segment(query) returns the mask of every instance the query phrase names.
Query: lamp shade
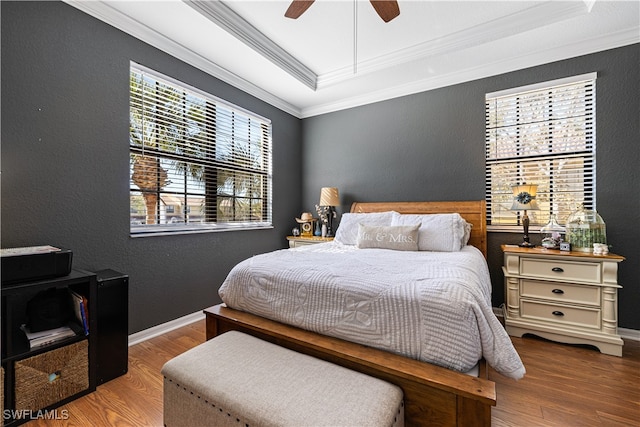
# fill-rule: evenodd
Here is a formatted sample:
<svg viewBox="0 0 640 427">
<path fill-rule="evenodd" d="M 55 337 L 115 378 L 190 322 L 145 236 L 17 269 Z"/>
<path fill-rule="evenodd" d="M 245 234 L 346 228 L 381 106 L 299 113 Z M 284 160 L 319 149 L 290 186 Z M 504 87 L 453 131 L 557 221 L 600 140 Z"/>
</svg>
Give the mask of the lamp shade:
<svg viewBox="0 0 640 427">
<path fill-rule="evenodd" d="M 322 206 L 339 206 L 340 202 L 338 189 L 334 187 L 324 187 L 321 189 L 321 193 L 319 205 Z"/>
<path fill-rule="evenodd" d="M 514 200 L 510 210 L 514 210 L 518 211 L 523 210 L 539 210 L 536 199 L 537 189 L 537 184 L 524 184 L 520 185 L 513 185 L 512 189 Z"/>
</svg>

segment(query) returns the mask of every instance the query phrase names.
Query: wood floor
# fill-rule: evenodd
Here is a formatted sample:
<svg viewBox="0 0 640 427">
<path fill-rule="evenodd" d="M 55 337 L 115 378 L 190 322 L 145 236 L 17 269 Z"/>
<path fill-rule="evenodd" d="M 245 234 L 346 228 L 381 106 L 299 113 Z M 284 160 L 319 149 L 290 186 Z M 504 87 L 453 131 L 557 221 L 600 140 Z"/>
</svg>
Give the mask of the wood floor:
<svg viewBox="0 0 640 427">
<path fill-rule="evenodd" d="M 503 377 L 492 371 L 489 378 L 496 382 L 498 402 L 492 413 L 493 426 L 536 427 L 541 426 L 640 426 L 640 342 L 626 340 L 622 358 L 602 354 L 592 349 L 553 343 L 538 338 L 513 338 L 514 344 L 524 362 L 527 372 L 525 378 L 517 382 Z M 204 320 L 130 347 L 129 352 L 129 373 L 98 387 L 97 391 L 57 409 L 58 414 L 68 416 L 66 420 L 39 420 L 28 423 L 27 427 L 46 426 L 106 426 L 123 427 L 162 426 L 162 380 L 160 369 L 167 360 L 205 341 Z"/>
</svg>

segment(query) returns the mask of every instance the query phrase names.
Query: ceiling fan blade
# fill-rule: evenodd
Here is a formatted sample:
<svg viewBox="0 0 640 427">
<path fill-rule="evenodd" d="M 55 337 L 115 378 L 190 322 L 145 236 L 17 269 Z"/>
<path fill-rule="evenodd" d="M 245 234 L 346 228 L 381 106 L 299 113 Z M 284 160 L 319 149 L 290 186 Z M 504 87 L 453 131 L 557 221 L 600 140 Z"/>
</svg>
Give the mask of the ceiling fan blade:
<svg viewBox="0 0 640 427">
<path fill-rule="evenodd" d="M 285 17 L 291 18 L 292 19 L 296 19 L 300 16 L 313 4 L 315 0 L 293 0 L 289 7 L 285 13 Z"/>
<path fill-rule="evenodd" d="M 398 4 L 396 0 L 370 0 L 370 2 L 380 17 L 383 21 L 388 22 L 399 16 L 400 10 Z"/>
</svg>

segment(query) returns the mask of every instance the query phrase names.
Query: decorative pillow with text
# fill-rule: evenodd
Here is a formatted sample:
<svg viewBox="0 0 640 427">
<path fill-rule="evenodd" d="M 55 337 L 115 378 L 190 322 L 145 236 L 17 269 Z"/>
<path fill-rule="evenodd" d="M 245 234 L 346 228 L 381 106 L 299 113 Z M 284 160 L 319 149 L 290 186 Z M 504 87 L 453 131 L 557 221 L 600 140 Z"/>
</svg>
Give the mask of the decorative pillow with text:
<svg viewBox="0 0 640 427">
<path fill-rule="evenodd" d="M 375 226 L 360 224 L 357 239 L 357 248 L 373 248 L 388 249 L 404 251 L 418 251 L 418 234 L 419 224 L 407 226 Z"/>
</svg>

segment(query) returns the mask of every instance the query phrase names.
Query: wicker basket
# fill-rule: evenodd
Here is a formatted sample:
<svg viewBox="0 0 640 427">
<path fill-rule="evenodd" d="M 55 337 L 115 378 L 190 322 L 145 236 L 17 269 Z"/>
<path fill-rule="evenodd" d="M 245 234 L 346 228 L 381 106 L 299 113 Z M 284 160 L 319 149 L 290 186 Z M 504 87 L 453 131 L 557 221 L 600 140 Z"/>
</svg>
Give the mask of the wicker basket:
<svg viewBox="0 0 640 427">
<path fill-rule="evenodd" d="M 79 342 L 15 362 L 15 406 L 17 410 L 29 410 L 36 411 L 58 402 L 81 391 L 88 389 L 89 385 L 88 352 L 88 341 L 84 340 Z"/>
</svg>

